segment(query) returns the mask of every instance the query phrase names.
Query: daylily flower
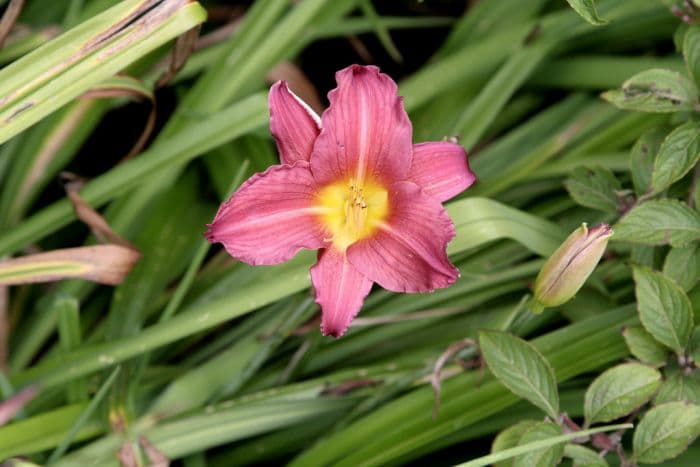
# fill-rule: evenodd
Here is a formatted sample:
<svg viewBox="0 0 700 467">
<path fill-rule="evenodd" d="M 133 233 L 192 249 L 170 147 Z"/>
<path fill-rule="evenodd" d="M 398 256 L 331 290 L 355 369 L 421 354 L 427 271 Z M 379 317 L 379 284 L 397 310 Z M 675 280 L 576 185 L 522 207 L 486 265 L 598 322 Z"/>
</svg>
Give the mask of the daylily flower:
<svg viewBox="0 0 700 467">
<path fill-rule="evenodd" d="M 318 261 L 310 271 L 316 299 L 322 310 L 321 330 L 324 335 L 342 336 L 360 309 L 374 282 L 393 292 L 425 292 L 452 285 L 459 273 L 447 258 L 446 245 L 455 235 L 454 225 L 440 203 L 464 191 L 476 178 L 469 168 L 465 151 L 460 145 L 449 142 L 412 143 L 412 128 L 395 83 L 376 67 L 353 65 L 336 73 L 337 87 L 328 94 L 330 105 L 320 118 L 281 81 L 273 85 L 269 93 L 270 127 L 280 153 L 281 165 L 276 165 L 246 181 L 229 200 L 221 206 L 207 233 L 209 241 L 221 242 L 230 255 L 251 265 L 271 265 L 289 260 L 302 248 L 319 249 Z"/>
</svg>

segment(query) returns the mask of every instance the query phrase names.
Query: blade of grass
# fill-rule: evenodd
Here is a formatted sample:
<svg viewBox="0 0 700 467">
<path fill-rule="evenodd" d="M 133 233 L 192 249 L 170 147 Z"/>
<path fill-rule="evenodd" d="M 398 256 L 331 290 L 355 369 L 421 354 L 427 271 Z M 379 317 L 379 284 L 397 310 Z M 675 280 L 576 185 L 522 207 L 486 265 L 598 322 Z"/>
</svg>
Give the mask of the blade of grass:
<svg viewBox="0 0 700 467">
<path fill-rule="evenodd" d="M 71 427 L 66 437 L 57 447 L 48 458 L 47 463 L 49 465 L 57 461 L 66 451 L 74 439 L 76 435 L 84 426 L 107 394 L 112 385 L 115 381 L 120 371 L 121 367 L 117 365 L 106 380 L 102 384 L 97 392 Z"/>
</svg>

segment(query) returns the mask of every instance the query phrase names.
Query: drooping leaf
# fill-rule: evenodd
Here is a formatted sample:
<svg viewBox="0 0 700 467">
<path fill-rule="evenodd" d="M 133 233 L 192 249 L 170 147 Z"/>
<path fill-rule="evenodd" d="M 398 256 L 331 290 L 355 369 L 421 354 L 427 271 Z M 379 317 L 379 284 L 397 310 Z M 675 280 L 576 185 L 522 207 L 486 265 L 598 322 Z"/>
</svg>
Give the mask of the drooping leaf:
<svg viewBox="0 0 700 467">
<path fill-rule="evenodd" d="M 687 292 L 694 287 L 700 276 L 700 250 L 697 244 L 692 244 L 686 247 L 671 248 L 666 256 L 663 267 L 663 273 L 668 277 L 672 279 Z"/>
<path fill-rule="evenodd" d="M 491 452 L 494 453 L 517 446 L 524 433 L 529 429 L 540 422 L 535 420 L 522 420 L 514 425 L 510 426 L 499 433 L 494 440 L 491 448 Z M 512 467 L 513 463 L 513 459 L 507 459 L 494 464 L 494 467 Z"/>
<path fill-rule="evenodd" d="M 553 467 L 557 465 L 563 456 L 564 447 L 564 443 L 560 443 L 543 449 L 535 450 L 514 458 L 513 467 Z M 548 439 L 562 434 L 561 427 L 554 423 L 550 422 L 540 422 L 526 430 L 517 445 L 525 445 L 537 441 Z"/>
<path fill-rule="evenodd" d="M 665 365 L 669 354 L 667 348 L 661 344 L 641 326 L 628 326 L 622 332 L 625 341 L 632 355 L 644 363 L 658 367 Z"/>
<path fill-rule="evenodd" d="M 700 406 L 681 402 L 673 402 L 660 405 L 648 411 L 639 423 L 635 430 L 633 440 L 634 460 L 643 463 L 659 463 L 677 456 L 683 452 L 700 434 Z"/>
<path fill-rule="evenodd" d="M 640 196 L 650 191 L 652 175 L 655 160 L 662 143 L 668 133 L 667 127 L 654 127 L 641 135 L 633 147 L 630 154 L 630 161 L 629 165 L 633 184 L 637 195 Z"/>
<path fill-rule="evenodd" d="M 128 0 L 118 4 L 45 44 L 4 68 L 0 74 L 0 141 L 4 142 L 56 110 L 84 92 L 123 69 L 149 52 L 163 45 L 173 38 L 204 21 L 206 13 L 199 3 L 168 0 L 157 3 Z M 132 47 L 135 42 L 139 43 L 139 47 Z"/>
<path fill-rule="evenodd" d="M 669 244 L 675 247 L 682 247 L 695 240 L 700 239 L 700 213 L 696 212 L 680 201 L 668 199 L 644 202 L 633 209 L 614 226 L 615 240 L 648 245 L 658 245 Z"/>
<path fill-rule="evenodd" d="M 583 446 L 575 444 L 567 444 L 564 449 L 564 456 L 573 460 L 573 467 L 608 467 L 608 462 L 595 451 Z"/>
<path fill-rule="evenodd" d="M 489 368 L 501 383 L 517 395 L 528 400 L 541 409 L 551 418 L 556 420 L 559 412 L 559 398 L 554 373 L 550 365 L 538 350 L 526 341 L 505 332 L 493 331 L 480 331 L 479 336 L 479 344 L 483 355 Z"/>
<path fill-rule="evenodd" d="M 651 184 L 651 194 L 659 193 L 681 178 L 695 166 L 700 156 L 700 125 L 693 121 L 689 121 L 671 132 L 662 143 L 654 163 Z"/>
<path fill-rule="evenodd" d="M 601 167 L 588 168 L 584 167 L 579 167 L 573 171 L 564 183 L 567 190 L 576 203 L 587 207 L 605 212 L 616 213 L 618 206 L 618 198 L 616 194 L 622 188 L 620 183 L 612 172 L 608 169 Z"/>
<path fill-rule="evenodd" d="M 691 303 L 684 291 L 674 282 L 661 273 L 642 267 L 633 267 L 635 290 L 640 320 L 647 331 L 657 340 L 679 354 L 683 352 L 688 343 L 693 327 L 693 313 Z"/>
<path fill-rule="evenodd" d="M 133 249 L 117 245 L 98 245 L 73 248 L 60 249 L 4 261 L 0 262 L 0 286 L 54 281 L 73 278 L 81 278 L 104 284 L 115 285 L 121 283 L 140 257 L 140 253 Z"/>
<path fill-rule="evenodd" d="M 570 6 L 584 19 L 591 24 L 596 25 L 602 25 L 607 23 L 607 21 L 601 18 L 598 14 L 593 0 L 567 0 Z"/>
<path fill-rule="evenodd" d="M 650 69 L 637 74 L 625 82 L 620 90 L 613 90 L 603 93 L 602 97 L 621 109 L 645 112 L 656 112 L 661 113 L 668 112 L 693 111 L 698 105 L 698 92 L 693 82 L 679 73 L 674 71 L 663 69 Z"/>
<path fill-rule="evenodd" d="M 614 420 L 628 414 L 650 400 L 661 384 L 661 373 L 655 369 L 638 363 L 630 363 L 616 366 L 607 370 L 595 379 L 586 392 L 584 405 L 584 409 L 587 425 Z"/>
</svg>

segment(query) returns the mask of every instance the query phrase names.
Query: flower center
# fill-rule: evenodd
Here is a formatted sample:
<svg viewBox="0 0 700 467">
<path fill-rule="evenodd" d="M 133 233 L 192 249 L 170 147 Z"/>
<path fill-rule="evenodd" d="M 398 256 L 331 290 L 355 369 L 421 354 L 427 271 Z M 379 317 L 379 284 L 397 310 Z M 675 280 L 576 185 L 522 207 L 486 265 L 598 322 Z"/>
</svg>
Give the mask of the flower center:
<svg viewBox="0 0 700 467">
<path fill-rule="evenodd" d="M 321 190 L 318 197 L 320 206 L 323 208 L 322 221 L 331 235 L 331 241 L 336 248 L 343 251 L 354 242 L 367 237 L 373 233 L 386 217 L 388 211 L 387 192 L 383 187 L 369 180 L 364 180 L 362 184 L 358 184 L 353 178 L 349 180 L 330 184 Z"/>
</svg>

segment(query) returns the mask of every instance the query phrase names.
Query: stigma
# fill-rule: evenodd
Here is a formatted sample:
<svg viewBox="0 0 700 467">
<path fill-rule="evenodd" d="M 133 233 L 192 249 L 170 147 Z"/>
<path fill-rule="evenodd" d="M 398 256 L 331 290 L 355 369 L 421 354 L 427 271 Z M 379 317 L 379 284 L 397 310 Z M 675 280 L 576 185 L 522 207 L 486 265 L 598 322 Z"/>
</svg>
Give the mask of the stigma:
<svg viewBox="0 0 700 467">
<path fill-rule="evenodd" d="M 328 240 L 336 249 L 343 251 L 357 241 L 372 235 L 383 222 L 388 212 L 388 197 L 386 189 L 381 185 L 366 179 L 360 183 L 353 179 L 330 184 L 320 190 L 318 200 L 322 212 L 321 219 L 329 235 Z"/>
</svg>

